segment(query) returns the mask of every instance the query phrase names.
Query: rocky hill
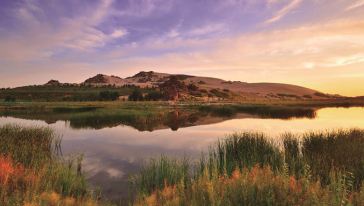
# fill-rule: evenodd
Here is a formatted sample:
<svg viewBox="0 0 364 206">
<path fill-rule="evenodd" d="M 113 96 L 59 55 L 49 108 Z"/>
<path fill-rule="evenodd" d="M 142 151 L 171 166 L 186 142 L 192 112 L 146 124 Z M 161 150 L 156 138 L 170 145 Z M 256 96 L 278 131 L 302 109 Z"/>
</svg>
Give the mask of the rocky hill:
<svg viewBox="0 0 364 206">
<path fill-rule="evenodd" d="M 127 85 L 132 85 L 143 88 L 155 88 L 167 94 L 168 99 L 177 99 L 194 97 L 201 99 L 230 99 L 234 98 L 245 99 L 261 99 L 259 98 L 270 99 L 322 99 L 337 98 L 337 96 L 322 93 L 315 90 L 295 85 L 275 83 L 251 83 L 236 81 L 227 81 L 217 78 L 193 76 L 189 75 L 159 73 L 151 71 L 147 72 L 143 71 L 125 79 L 115 76 L 111 76 L 100 74 L 86 80 L 81 84 L 96 86 L 109 85 L 113 85 L 117 87 L 121 87 Z"/>
<path fill-rule="evenodd" d="M 88 79 L 83 82 L 83 84 L 90 85 L 95 85 L 93 86 L 102 85 L 116 85 L 121 86 L 125 84 L 125 82 L 122 78 L 115 76 L 110 76 L 101 74 L 97 74 L 97 75 Z"/>
</svg>

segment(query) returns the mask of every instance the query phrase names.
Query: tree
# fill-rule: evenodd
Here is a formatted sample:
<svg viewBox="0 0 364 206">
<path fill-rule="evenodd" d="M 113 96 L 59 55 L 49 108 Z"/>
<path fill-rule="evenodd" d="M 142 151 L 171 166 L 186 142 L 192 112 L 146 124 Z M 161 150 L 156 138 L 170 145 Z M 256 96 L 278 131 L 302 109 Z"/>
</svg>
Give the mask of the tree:
<svg viewBox="0 0 364 206">
<path fill-rule="evenodd" d="M 15 102 L 16 101 L 15 97 L 10 96 L 6 96 L 4 100 L 6 102 Z"/>
<path fill-rule="evenodd" d="M 177 77 L 175 76 L 170 76 L 168 80 L 161 84 L 159 86 L 160 90 L 166 95 L 164 95 L 165 99 L 169 100 L 173 100 L 175 101 L 179 99 L 181 95 L 181 93 L 185 92 L 188 90 L 187 87 L 183 81 L 179 81 Z"/>
<path fill-rule="evenodd" d="M 129 101 L 143 101 L 144 99 L 142 92 L 138 89 L 134 89 L 133 91 L 129 96 L 129 98 L 128 96 Z"/>
<path fill-rule="evenodd" d="M 99 94 L 99 100 L 104 101 L 111 101 L 109 100 L 113 101 L 117 100 L 119 96 L 119 93 L 117 92 L 105 91 L 101 91 Z"/>
<path fill-rule="evenodd" d="M 149 92 L 145 97 L 145 100 L 150 101 L 157 101 L 163 99 L 164 97 L 163 93 L 159 91 L 153 91 Z"/>
</svg>

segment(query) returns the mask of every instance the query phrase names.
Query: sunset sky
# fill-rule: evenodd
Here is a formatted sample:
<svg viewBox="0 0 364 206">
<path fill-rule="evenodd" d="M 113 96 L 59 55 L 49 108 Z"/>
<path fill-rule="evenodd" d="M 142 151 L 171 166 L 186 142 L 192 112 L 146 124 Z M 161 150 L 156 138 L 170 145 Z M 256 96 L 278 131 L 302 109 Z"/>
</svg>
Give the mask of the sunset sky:
<svg viewBox="0 0 364 206">
<path fill-rule="evenodd" d="M 42 84 L 51 79 L 56 79 L 62 82 L 80 82 L 98 73 L 117 75 L 124 78 L 142 70 L 216 77 L 228 80 L 237 80 L 249 82 L 277 82 L 301 85 L 325 92 L 351 96 L 364 95 L 364 0 L 78 0 L 0 0 L 0 87 L 10 87 L 33 84 Z"/>
</svg>

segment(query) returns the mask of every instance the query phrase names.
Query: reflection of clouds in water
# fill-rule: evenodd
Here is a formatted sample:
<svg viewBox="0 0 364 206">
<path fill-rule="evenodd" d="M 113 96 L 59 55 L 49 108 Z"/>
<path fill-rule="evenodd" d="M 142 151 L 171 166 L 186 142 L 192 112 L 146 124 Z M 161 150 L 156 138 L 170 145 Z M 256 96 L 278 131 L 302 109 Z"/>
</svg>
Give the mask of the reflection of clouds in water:
<svg viewBox="0 0 364 206">
<path fill-rule="evenodd" d="M 13 124 L 13 123 L 26 126 L 50 126 L 45 121 L 41 120 L 27 120 L 18 118 L 10 117 L 0 117 L 0 125 Z"/>
<path fill-rule="evenodd" d="M 125 174 L 121 173 L 123 172 L 114 168 L 109 168 L 106 170 L 109 175 L 109 177 L 114 178 L 119 178 L 123 176 Z"/>
<path fill-rule="evenodd" d="M 91 178 L 92 177 L 96 176 L 97 174 L 105 172 L 106 173 L 107 173 L 110 178 L 121 178 L 126 174 L 119 168 L 113 167 L 118 165 L 111 165 L 107 164 L 104 159 L 99 159 L 101 158 L 87 156 L 83 162 L 82 163 L 83 171 L 86 172 L 87 176 Z"/>
</svg>

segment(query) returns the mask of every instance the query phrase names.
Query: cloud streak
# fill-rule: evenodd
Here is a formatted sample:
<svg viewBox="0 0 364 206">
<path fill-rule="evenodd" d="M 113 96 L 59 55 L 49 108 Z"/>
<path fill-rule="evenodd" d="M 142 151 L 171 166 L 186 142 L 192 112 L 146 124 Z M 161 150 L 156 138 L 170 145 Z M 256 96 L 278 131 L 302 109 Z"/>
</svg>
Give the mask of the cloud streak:
<svg viewBox="0 0 364 206">
<path fill-rule="evenodd" d="M 364 6 L 364 0 L 357 0 L 357 1 L 350 5 L 344 10 L 348 11 L 353 10 Z"/>
<path fill-rule="evenodd" d="M 292 0 L 291 2 L 286 5 L 272 16 L 271 18 L 265 21 L 265 24 L 270 24 L 276 22 L 280 20 L 288 14 L 293 10 L 295 9 L 301 4 L 302 0 Z"/>
</svg>

